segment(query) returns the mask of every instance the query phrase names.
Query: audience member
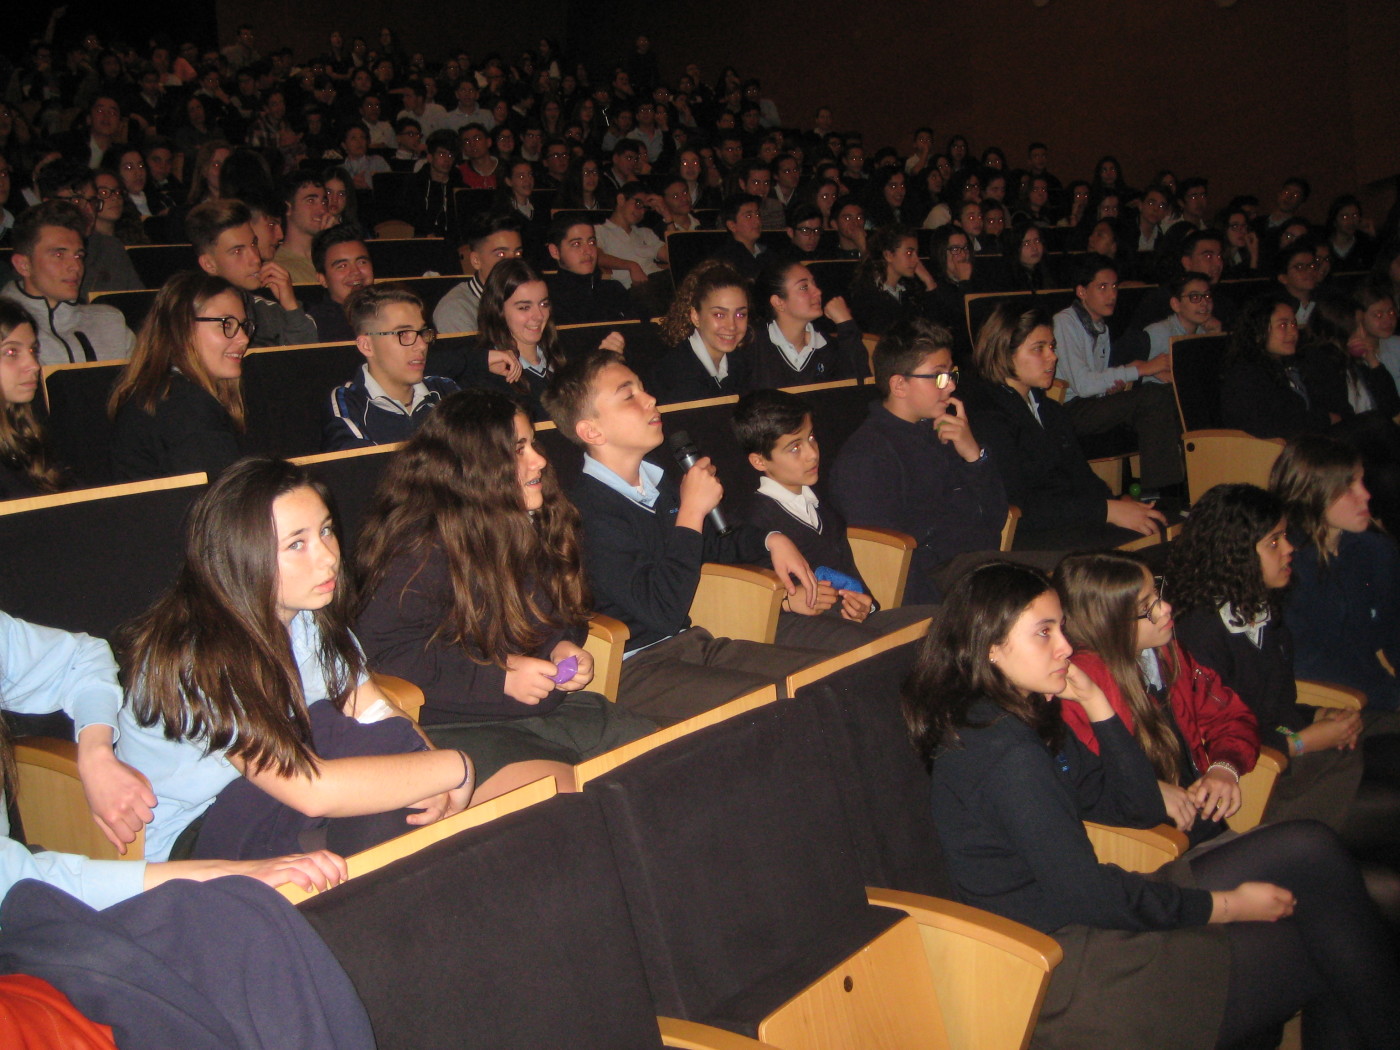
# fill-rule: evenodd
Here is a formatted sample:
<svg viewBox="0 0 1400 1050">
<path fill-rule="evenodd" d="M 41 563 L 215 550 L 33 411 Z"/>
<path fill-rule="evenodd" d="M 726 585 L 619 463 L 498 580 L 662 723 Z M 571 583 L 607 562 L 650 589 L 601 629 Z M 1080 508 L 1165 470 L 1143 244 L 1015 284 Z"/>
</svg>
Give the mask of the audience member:
<svg viewBox="0 0 1400 1050">
<path fill-rule="evenodd" d="M 662 336 L 671 349 L 658 361 L 648 380 L 649 393 L 660 403 L 685 402 L 744 392 L 752 388 L 753 356 L 748 329 L 749 298 L 747 282 L 726 263 L 709 260 L 697 265 L 682 282 L 661 326 Z"/>
<path fill-rule="evenodd" d="M 33 404 L 40 388 L 41 367 L 37 329 L 29 314 L 12 301 L 0 300 L 0 500 L 57 492 L 63 480 L 63 474 L 47 450 L 42 427 Z"/>
<path fill-rule="evenodd" d="M 465 241 L 459 249 L 464 271 L 469 271 L 471 276 L 447 292 L 434 309 L 433 322 L 438 331 L 450 333 L 476 331 L 479 325 L 477 317 L 484 283 L 493 268 L 502 260 L 522 258 L 523 252 L 521 224 L 518 216 L 499 213 L 481 217 L 468 231 Z"/>
<path fill-rule="evenodd" d="M 330 342 L 353 341 L 357 334 L 346 314 L 346 303 L 352 292 L 375 283 L 373 263 L 361 230 L 353 224 L 341 224 L 324 229 L 312 242 L 312 258 L 320 284 L 326 289 L 326 295 L 308 313 L 316 327 L 316 337 L 309 341 Z"/>
<path fill-rule="evenodd" d="M 753 283 L 753 310 L 758 323 L 752 326 L 752 386 L 756 389 L 785 387 L 865 376 L 870 372 L 860 329 L 842 297 L 833 297 L 823 306 L 821 289 L 811 271 L 802 263 L 785 258 L 767 261 Z"/>
<path fill-rule="evenodd" d="M 327 201 L 324 182 L 319 175 L 303 171 L 296 171 L 283 178 L 282 199 L 286 207 L 285 238 L 273 260 L 286 270 L 295 284 L 316 284 L 316 272 L 311 257 L 311 246 L 316 235 L 328 225 Z"/>
<path fill-rule="evenodd" d="M 553 318 L 558 324 L 580 324 L 631 320 L 638 316 L 633 304 L 620 282 L 602 276 L 599 272 L 599 252 L 594 227 L 584 214 L 576 212 L 560 212 L 551 222 L 547 236 L 547 249 L 551 258 L 558 264 L 557 270 L 546 277 Z"/>
</svg>

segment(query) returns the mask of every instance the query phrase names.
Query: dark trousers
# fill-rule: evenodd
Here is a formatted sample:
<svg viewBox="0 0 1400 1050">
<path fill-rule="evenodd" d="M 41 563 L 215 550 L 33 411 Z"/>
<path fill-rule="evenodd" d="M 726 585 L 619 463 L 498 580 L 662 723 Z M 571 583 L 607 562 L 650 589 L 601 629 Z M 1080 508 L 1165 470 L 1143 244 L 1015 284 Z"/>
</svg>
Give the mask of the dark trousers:
<svg viewBox="0 0 1400 1050">
<path fill-rule="evenodd" d="M 776 637 L 777 644 L 781 646 L 823 650 L 828 653 L 842 653 L 872 642 L 885 635 L 933 615 L 938 607 L 930 605 L 912 605 L 872 613 L 864 622 L 856 623 L 829 613 L 817 616 L 807 616 L 789 612 L 780 613 Z"/>
<path fill-rule="evenodd" d="M 694 627 L 636 653 L 624 661 L 620 678 L 618 704 L 663 726 L 681 721 L 768 684 L 777 684 L 781 697 L 787 675 L 831 655 L 827 652 L 715 637 L 703 628 Z"/>
<path fill-rule="evenodd" d="M 1136 433 L 1142 468 L 1141 482 L 1144 489 L 1156 489 L 1181 483 L 1185 477 L 1180 447 L 1180 429 L 1173 391 L 1170 385 L 1141 383 L 1117 393 L 1088 398 L 1077 398 L 1066 403 L 1065 408 L 1075 433 L 1086 436 L 1107 433 L 1122 425 L 1131 426 Z"/>
</svg>

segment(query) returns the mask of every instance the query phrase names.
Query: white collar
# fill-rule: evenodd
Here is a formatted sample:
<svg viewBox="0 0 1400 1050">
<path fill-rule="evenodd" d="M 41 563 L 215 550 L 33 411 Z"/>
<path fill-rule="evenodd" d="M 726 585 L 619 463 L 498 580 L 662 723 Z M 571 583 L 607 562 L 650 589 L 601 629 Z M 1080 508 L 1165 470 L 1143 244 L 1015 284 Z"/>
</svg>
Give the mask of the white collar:
<svg viewBox="0 0 1400 1050">
<path fill-rule="evenodd" d="M 815 328 L 812 322 L 806 323 L 807 346 L 800 351 L 786 339 L 776 321 L 770 321 L 768 327 L 769 338 L 793 368 L 799 371 L 803 369 L 814 351 L 826 345 L 826 340 Z"/>
<path fill-rule="evenodd" d="M 641 462 L 639 470 L 640 485 L 634 485 L 624 479 L 609 467 L 590 455 L 585 455 L 582 473 L 593 477 L 607 486 L 648 510 L 652 509 L 659 494 L 659 484 L 664 476 L 664 469 L 645 460 Z"/>
<path fill-rule="evenodd" d="M 728 376 L 728 354 L 722 355 L 719 364 L 715 364 L 699 332 L 695 330 L 689 338 L 689 344 L 693 352 L 708 374 L 718 383 L 723 382 Z"/>
<path fill-rule="evenodd" d="M 1146 682 L 1154 689 L 1159 690 L 1163 688 L 1164 682 L 1161 672 L 1160 663 L 1156 650 L 1150 648 L 1139 651 L 1138 664 Z"/>
<path fill-rule="evenodd" d="M 407 406 L 387 393 L 372 375 L 366 363 L 362 367 L 364 383 L 371 400 L 383 407 L 411 416 L 414 409 L 429 393 L 425 383 L 420 381 L 411 388 L 411 400 Z"/>
<path fill-rule="evenodd" d="M 1219 614 L 1222 621 L 1230 633 L 1247 635 L 1256 648 L 1260 646 L 1264 627 L 1271 621 L 1267 611 L 1258 619 L 1239 625 L 1235 624 L 1237 619 L 1231 604 L 1227 602 L 1219 608 Z"/>
<path fill-rule="evenodd" d="M 763 476 L 759 482 L 758 493 L 774 500 L 786 511 L 800 521 L 817 531 L 821 532 L 821 520 L 817 510 L 820 501 L 810 486 L 803 486 L 801 492 L 794 493 L 768 476 Z"/>
</svg>

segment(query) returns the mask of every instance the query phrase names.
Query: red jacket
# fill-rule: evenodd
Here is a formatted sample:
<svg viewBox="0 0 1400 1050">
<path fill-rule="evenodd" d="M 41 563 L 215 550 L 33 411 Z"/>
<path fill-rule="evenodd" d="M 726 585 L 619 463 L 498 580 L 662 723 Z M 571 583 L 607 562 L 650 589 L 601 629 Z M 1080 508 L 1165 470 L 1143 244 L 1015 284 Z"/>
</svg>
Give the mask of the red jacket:
<svg viewBox="0 0 1400 1050">
<path fill-rule="evenodd" d="M 1191 750 L 1196 767 L 1204 773 L 1213 762 L 1226 761 L 1242 775 L 1254 769 L 1260 750 L 1260 740 L 1256 717 L 1234 691 L 1225 685 L 1214 671 L 1196 663 L 1174 640 L 1170 645 L 1177 662 L 1177 673 L 1169 698 L 1174 718 Z M 1072 655 L 1073 662 L 1101 687 L 1114 710 L 1130 731 L 1135 731 L 1134 721 L 1126 699 L 1110 675 L 1102 659 L 1094 652 L 1083 650 Z M 1097 753 L 1099 748 L 1088 718 L 1079 703 L 1062 702 L 1062 715 L 1065 722 L 1085 746 Z"/>
</svg>

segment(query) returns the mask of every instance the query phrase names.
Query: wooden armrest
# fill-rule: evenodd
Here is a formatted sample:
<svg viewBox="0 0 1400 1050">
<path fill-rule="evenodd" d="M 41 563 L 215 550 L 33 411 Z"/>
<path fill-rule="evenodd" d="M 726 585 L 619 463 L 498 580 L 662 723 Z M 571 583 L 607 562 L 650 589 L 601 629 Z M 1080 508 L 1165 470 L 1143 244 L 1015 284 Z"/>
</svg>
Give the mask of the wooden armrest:
<svg viewBox="0 0 1400 1050">
<path fill-rule="evenodd" d="M 85 856 L 100 860 L 139 860 L 144 858 L 144 827 L 138 830 L 135 840 L 127 846 L 125 854 L 119 854 L 95 823 L 86 800 L 77 766 L 77 744 L 72 740 L 33 736 L 16 739 L 13 747 L 18 783 L 17 807 L 27 840 L 48 850 Z"/>
<path fill-rule="evenodd" d="M 371 677 L 375 685 L 389 701 L 395 704 L 416 722 L 419 718 L 424 701 L 424 694 L 422 689 L 408 680 L 399 677 L 373 672 Z"/>
<path fill-rule="evenodd" d="M 1125 870 L 1146 873 L 1154 872 L 1164 864 L 1180 857 L 1188 847 L 1187 837 L 1171 825 L 1160 825 L 1150 830 L 1111 826 L 1085 821 L 1084 826 L 1100 862 L 1115 864 Z"/>
<path fill-rule="evenodd" d="M 894 609 L 902 604 L 912 558 L 917 542 L 912 536 L 893 530 L 869 527 L 848 527 L 847 536 L 857 568 L 881 609 Z"/>
<path fill-rule="evenodd" d="M 1017 526 L 1022 514 L 1021 508 L 1011 504 L 1008 508 L 1007 517 L 1001 533 L 999 550 L 1004 552 L 1012 549 Z"/>
<path fill-rule="evenodd" d="M 1260 823 L 1277 779 L 1281 772 L 1288 767 L 1288 759 L 1280 752 L 1270 747 L 1261 747 L 1259 757 L 1253 770 L 1241 776 L 1240 782 L 1242 794 L 1241 807 L 1226 821 L 1232 831 L 1241 832 L 1251 829 Z"/>
<path fill-rule="evenodd" d="M 616 702 L 619 687 L 625 644 L 630 635 L 630 630 L 623 622 L 596 612 L 590 617 L 588 635 L 584 647 L 594 658 L 594 679 L 589 688 Z"/>
<path fill-rule="evenodd" d="M 1308 706 L 1349 710 L 1360 710 L 1366 706 L 1366 696 L 1361 690 L 1337 684 L 1298 679 L 1295 683 L 1297 690 L 1297 702 Z"/>
<path fill-rule="evenodd" d="M 778 1050 L 769 1044 L 736 1033 L 690 1021 L 658 1015 L 657 1020 L 661 1033 L 663 1046 L 690 1050 Z"/>
<path fill-rule="evenodd" d="M 901 891 L 867 888 L 869 903 L 901 910 L 917 921 L 932 974 L 950 1047 L 1023 1049 L 1029 1043 L 1052 972 L 1064 955 L 1055 939 L 1009 919 L 954 902 Z"/>
<path fill-rule="evenodd" d="M 727 637 L 771 644 L 775 640 L 779 611 L 786 591 L 774 571 L 750 566 L 707 563 L 702 566 L 701 579 L 690 608 L 690 620 L 719 637 Z"/>
</svg>

